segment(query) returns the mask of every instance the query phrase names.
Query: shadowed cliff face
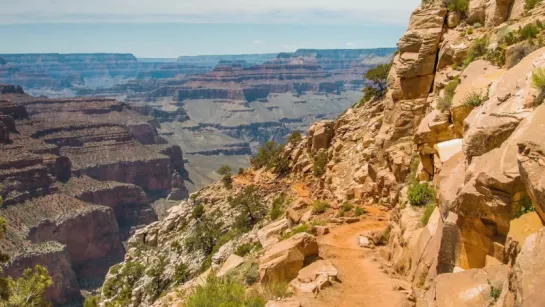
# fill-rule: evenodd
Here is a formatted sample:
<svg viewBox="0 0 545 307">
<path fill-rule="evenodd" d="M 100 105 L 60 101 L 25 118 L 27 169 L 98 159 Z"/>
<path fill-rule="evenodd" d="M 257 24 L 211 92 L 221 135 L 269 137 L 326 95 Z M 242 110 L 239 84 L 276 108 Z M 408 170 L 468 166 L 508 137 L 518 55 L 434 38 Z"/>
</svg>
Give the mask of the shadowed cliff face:
<svg viewBox="0 0 545 307">
<path fill-rule="evenodd" d="M 4 133 L 0 139 L 0 194 L 4 201 L 0 214 L 6 217 L 9 229 L 5 240 L 0 243 L 10 254 L 12 261 L 7 264 L 6 271 L 10 276 L 19 276 L 25 268 L 40 264 L 46 266 L 55 283 L 46 295 L 56 306 L 80 301 L 79 289 L 93 289 L 101 285 L 109 267 L 123 260 L 125 251 L 122 243 L 138 228 L 156 221 L 157 217 L 150 204 L 157 197 L 166 197 L 174 187 L 184 195 L 185 188 L 180 180 L 173 180 L 185 172 L 181 148 L 175 145 L 170 145 L 158 135 L 156 121 L 131 110 L 128 106 L 112 99 L 96 98 L 62 99 L 34 98 L 23 93 L 20 87 L 0 86 L 0 123 Z"/>
</svg>

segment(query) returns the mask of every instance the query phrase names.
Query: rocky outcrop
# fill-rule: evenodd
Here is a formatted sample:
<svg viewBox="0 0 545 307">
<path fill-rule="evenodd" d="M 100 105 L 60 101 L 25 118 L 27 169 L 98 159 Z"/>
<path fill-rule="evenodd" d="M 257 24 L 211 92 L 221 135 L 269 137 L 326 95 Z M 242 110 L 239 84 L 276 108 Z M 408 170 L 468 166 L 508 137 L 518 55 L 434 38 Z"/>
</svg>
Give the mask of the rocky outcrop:
<svg viewBox="0 0 545 307">
<path fill-rule="evenodd" d="M 259 272 L 260 278 L 263 283 L 279 281 L 290 280 L 297 276 L 298 272 L 303 268 L 306 257 L 316 256 L 318 253 L 318 246 L 315 238 L 311 235 L 304 233 L 300 233 L 284 241 L 277 243 L 269 248 L 260 259 Z"/>
</svg>

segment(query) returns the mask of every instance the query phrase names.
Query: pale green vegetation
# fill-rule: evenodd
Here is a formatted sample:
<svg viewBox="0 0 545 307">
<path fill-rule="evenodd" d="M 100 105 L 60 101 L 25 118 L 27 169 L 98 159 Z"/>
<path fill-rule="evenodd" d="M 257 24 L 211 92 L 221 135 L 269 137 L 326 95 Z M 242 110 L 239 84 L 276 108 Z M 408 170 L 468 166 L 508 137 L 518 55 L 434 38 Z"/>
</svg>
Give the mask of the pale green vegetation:
<svg viewBox="0 0 545 307">
<path fill-rule="evenodd" d="M 330 207 L 328 203 L 324 201 L 316 200 L 313 205 L 312 212 L 315 214 L 319 214 L 323 213 Z"/>
<path fill-rule="evenodd" d="M 326 168 L 327 162 L 328 164 L 328 159 L 327 152 L 323 151 L 321 151 L 314 157 L 313 172 L 314 176 L 319 177 L 321 177 L 324 173 L 325 175 Z"/>
</svg>

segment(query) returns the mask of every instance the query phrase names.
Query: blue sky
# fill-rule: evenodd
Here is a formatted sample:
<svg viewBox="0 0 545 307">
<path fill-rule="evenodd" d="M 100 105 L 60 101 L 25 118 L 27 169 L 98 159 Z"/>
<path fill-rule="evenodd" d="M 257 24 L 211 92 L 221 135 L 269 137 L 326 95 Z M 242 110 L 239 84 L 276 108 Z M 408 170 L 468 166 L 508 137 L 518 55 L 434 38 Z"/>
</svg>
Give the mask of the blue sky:
<svg viewBox="0 0 545 307">
<path fill-rule="evenodd" d="M 176 57 L 180 55 L 257 53 L 292 51 L 298 48 L 356 48 L 393 47 L 406 28 L 411 11 L 416 8 L 420 0 L 267 0 L 114 0 L 3 0 L 3 9 L 0 13 L 0 53 L 73 52 L 130 52 L 139 57 Z"/>
</svg>

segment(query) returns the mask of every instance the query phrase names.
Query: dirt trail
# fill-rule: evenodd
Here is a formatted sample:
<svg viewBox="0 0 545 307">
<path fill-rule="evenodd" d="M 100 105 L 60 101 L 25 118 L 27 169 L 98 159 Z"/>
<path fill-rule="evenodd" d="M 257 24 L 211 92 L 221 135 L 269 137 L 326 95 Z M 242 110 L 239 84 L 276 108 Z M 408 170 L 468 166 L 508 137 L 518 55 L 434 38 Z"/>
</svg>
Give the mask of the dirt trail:
<svg viewBox="0 0 545 307">
<path fill-rule="evenodd" d="M 299 298 L 303 307 L 349 307 L 353 306 L 364 307 L 397 307 L 406 305 L 406 299 L 404 294 L 393 289 L 399 282 L 382 272 L 378 263 L 371 260 L 372 251 L 363 249 L 358 246 L 358 236 L 365 231 L 386 228 L 386 222 L 368 220 L 352 224 L 347 224 L 333 229 L 329 235 L 319 237 L 320 254 L 322 258 L 331 260 L 338 270 L 341 282 L 321 292 L 317 297 L 309 296 Z"/>
</svg>

